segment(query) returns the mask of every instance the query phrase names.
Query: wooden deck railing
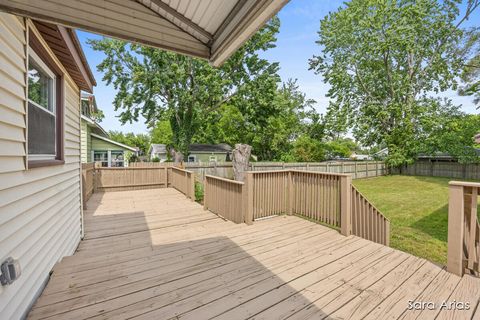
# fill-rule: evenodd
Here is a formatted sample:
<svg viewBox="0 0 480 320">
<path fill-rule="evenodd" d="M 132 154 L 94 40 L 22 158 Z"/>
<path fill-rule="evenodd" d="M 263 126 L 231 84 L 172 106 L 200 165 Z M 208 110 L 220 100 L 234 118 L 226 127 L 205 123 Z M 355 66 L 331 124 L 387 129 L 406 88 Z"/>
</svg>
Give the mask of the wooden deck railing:
<svg viewBox="0 0 480 320">
<path fill-rule="evenodd" d="M 253 220 L 259 219 L 288 212 L 289 191 L 288 187 L 289 171 L 259 171 L 257 172 L 248 172 L 247 177 L 247 185 L 252 187 L 251 211 L 252 211 Z"/>
<path fill-rule="evenodd" d="M 113 168 L 98 167 L 95 169 L 96 173 L 96 188 L 100 191 L 110 191 L 133 190 L 165 187 L 167 182 L 167 168 L 162 169 L 151 167 L 135 168 L 137 167 Z"/>
<path fill-rule="evenodd" d="M 379 243 L 389 246 L 390 230 L 390 221 L 372 204 L 352 185 L 351 203 L 352 217 L 352 234 Z"/>
<path fill-rule="evenodd" d="M 341 218 L 340 209 L 341 191 L 340 189 L 342 174 L 333 174 L 312 172 L 292 171 L 293 195 L 291 213 L 301 215 L 313 220 L 339 227 Z"/>
<path fill-rule="evenodd" d="M 228 179 L 207 175 L 206 174 L 204 182 L 204 209 L 209 210 L 218 215 L 236 223 L 243 223 L 245 220 L 244 215 L 245 205 L 243 189 L 245 183 Z"/>
<path fill-rule="evenodd" d="M 364 197 L 352 186 L 351 175 L 291 170 L 282 170 L 280 171 L 262 171 L 248 172 L 245 183 L 207 175 L 206 182 L 204 186 L 205 194 L 205 208 L 229 220 L 239 223 L 244 222 L 250 225 L 255 220 L 261 219 L 275 215 L 288 214 L 300 215 L 309 219 L 339 228 L 342 234 L 347 235 L 353 234 L 388 246 L 390 229 L 389 221 Z"/>
<path fill-rule="evenodd" d="M 86 204 L 89 199 L 90 198 L 94 191 L 94 180 L 95 168 L 93 163 L 86 163 L 82 164 L 82 197 L 84 210 L 86 208 Z"/>
<path fill-rule="evenodd" d="M 172 167 L 168 169 L 171 170 L 171 175 L 170 180 L 171 186 L 184 194 L 193 201 L 195 201 L 195 177 L 193 172 L 175 167 Z"/>
<path fill-rule="evenodd" d="M 453 181 L 449 183 L 448 233 L 448 245 L 447 270 L 460 276 L 466 273 L 478 276 L 480 275 L 480 227 L 478 219 L 477 206 L 480 187 L 480 183 L 462 182 Z"/>
</svg>

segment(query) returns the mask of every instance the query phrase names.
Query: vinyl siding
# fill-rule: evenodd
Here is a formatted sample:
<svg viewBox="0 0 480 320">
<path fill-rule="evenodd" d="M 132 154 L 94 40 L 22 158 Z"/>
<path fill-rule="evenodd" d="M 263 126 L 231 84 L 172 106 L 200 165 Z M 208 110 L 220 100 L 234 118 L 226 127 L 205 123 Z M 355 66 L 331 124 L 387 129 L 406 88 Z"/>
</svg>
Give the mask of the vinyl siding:
<svg viewBox="0 0 480 320">
<path fill-rule="evenodd" d="M 11 256 L 20 261 L 22 273 L 19 279 L 9 286 L 0 287 L 0 319 L 21 319 L 42 289 L 55 263 L 74 252 L 80 240 L 80 217 L 81 213 L 80 196 L 80 133 L 79 106 L 80 96 L 79 89 L 67 74 L 65 84 L 65 114 L 64 118 L 65 156 L 65 164 L 60 166 L 44 167 L 26 170 L 26 86 L 25 82 L 26 62 L 26 25 L 24 19 L 0 12 L 0 205 L 0 262 Z"/>
<path fill-rule="evenodd" d="M 83 163 L 87 163 L 92 162 L 91 155 L 92 146 L 91 129 L 85 120 L 81 120 L 81 162 Z"/>
<path fill-rule="evenodd" d="M 92 137 L 92 150 L 97 151 L 106 151 L 110 150 L 113 151 L 115 150 L 120 151 L 120 150 L 132 152 L 132 151 L 129 150 L 121 147 L 121 146 L 116 145 L 103 140 Z"/>
</svg>

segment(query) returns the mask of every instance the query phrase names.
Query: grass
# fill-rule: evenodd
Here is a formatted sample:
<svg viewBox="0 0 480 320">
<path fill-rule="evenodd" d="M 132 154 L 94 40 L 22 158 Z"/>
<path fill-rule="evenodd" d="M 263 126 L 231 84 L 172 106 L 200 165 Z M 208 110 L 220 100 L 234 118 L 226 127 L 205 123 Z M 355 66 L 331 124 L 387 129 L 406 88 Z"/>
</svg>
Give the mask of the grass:
<svg viewBox="0 0 480 320">
<path fill-rule="evenodd" d="M 353 180 L 354 185 L 391 221 L 391 235 L 390 246 L 440 264 L 446 264 L 447 250 L 448 202 L 448 182 L 454 179 L 448 178 L 392 175 L 368 179 Z"/>
</svg>

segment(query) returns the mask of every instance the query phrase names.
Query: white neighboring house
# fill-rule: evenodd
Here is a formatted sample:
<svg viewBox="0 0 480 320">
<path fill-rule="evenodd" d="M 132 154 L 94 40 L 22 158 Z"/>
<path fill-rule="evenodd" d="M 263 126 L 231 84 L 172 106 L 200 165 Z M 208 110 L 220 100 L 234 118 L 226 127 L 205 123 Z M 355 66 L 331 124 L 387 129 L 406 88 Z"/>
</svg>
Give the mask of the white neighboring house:
<svg viewBox="0 0 480 320">
<path fill-rule="evenodd" d="M 161 161 L 159 162 L 163 162 L 167 161 L 168 157 L 167 152 L 167 148 L 165 144 L 151 144 L 150 148 L 149 149 L 149 158 L 151 161 L 157 158 Z"/>
</svg>

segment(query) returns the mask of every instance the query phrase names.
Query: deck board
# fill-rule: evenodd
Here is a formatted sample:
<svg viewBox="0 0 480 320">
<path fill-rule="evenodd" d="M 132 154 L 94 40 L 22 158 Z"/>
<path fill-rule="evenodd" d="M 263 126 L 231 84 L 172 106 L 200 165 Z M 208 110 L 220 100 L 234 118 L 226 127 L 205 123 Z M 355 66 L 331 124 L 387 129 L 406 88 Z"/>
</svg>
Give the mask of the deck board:
<svg viewBox="0 0 480 320">
<path fill-rule="evenodd" d="M 284 319 L 410 319 L 417 318 L 434 319 L 471 318 L 479 313 L 480 279 L 469 277 L 460 278 L 425 260 L 354 236 L 344 237 L 334 230 L 293 216 L 284 216 L 255 222 L 252 226 L 225 221 L 185 197 L 174 189 L 154 189 L 94 194 L 89 201 L 85 216 L 85 237 L 73 256 L 65 258 L 55 266 L 49 283 L 29 314 L 29 319 Z M 411 311 L 406 309 L 409 300 L 436 301 L 454 299 L 465 301 L 471 299 L 471 309 L 465 312 L 439 310 Z"/>
</svg>

